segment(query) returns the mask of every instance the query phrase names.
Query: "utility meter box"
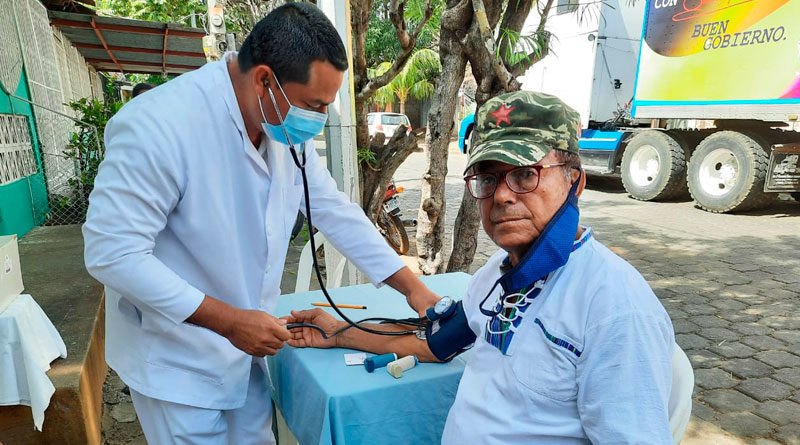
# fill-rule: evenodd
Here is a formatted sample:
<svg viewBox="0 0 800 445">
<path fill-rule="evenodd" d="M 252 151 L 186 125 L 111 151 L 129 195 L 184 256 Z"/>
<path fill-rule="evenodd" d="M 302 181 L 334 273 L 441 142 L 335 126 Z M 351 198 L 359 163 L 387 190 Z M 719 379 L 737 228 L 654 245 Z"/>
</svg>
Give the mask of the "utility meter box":
<svg viewBox="0 0 800 445">
<path fill-rule="evenodd" d="M 22 277 L 18 249 L 17 238 L 16 235 L 0 236 L 0 314 L 21 294 L 24 289 Z"/>
</svg>

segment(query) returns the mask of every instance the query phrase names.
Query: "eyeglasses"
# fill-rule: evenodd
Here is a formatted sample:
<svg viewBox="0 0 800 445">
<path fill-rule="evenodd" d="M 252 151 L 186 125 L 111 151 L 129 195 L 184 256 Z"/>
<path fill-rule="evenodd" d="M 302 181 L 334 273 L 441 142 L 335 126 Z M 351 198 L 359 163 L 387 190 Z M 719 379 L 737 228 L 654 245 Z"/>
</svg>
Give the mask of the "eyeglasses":
<svg viewBox="0 0 800 445">
<path fill-rule="evenodd" d="M 495 192 L 500 181 L 504 179 L 509 189 L 515 193 L 520 194 L 530 193 L 538 187 L 541 174 L 541 170 L 553 167 L 562 166 L 566 163 L 555 163 L 551 164 L 536 165 L 519 167 L 504 172 L 496 173 L 480 173 L 469 175 L 464 178 L 468 189 L 471 195 L 477 199 L 485 199 L 491 197 Z"/>
</svg>

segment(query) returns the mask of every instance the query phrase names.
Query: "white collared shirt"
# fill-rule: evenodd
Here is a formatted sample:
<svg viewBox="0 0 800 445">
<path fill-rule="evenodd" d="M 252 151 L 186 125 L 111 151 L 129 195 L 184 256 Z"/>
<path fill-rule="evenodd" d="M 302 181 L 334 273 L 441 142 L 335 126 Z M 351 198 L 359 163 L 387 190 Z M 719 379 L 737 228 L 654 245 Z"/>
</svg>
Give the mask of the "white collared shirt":
<svg viewBox="0 0 800 445">
<path fill-rule="evenodd" d="M 301 176 L 286 145 L 264 139 L 261 156 L 248 138 L 224 58 L 181 76 L 127 103 L 108 124 L 105 132 L 106 156 L 99 169 L 84 230 L 86 265 L 90 273 L 106 286 L 106 360 L 132 388 L 148 397 L 205 408 L 230 409 L 243 405 L 252 358 L 221 336 L 204 328 L 184 323 L 207 294 L 239 308 L 272 311 L 276 303 L 291 231 L 299 208 L 305 210 Z M 362 211 L 339 191 L 309 140 L 305 149 L 313 220 L 324 236 L 374 283 L 379 283 L 404 266 Z"/>
<path fill-rule="evenodd" d="M 471 279 L 464 305 L 470 327 L 477 336 L 446 423 L 442 443 L 447 445 L 472 443 L 491 444 L 531 443 L 542 444 L 631 443 L 672 444 L 667 412 L 671 381 L 671 362 L 674 340 L 671 322 L 666 312 L 646 282 L 634 268 L 591 237 L 591 230 L 585 230 L 583 245 L 572 252 L 567 263 L 548 277 L 542 290 L 523 314 L 507 355 L 484 340 L 488 317 L 480 312 L 478 305 L 501 275 L 500 266 L 507 253 L 499 250 Z M 499 286 L 485 306 L 490 308 L 500 292 Z"/>
</svg>

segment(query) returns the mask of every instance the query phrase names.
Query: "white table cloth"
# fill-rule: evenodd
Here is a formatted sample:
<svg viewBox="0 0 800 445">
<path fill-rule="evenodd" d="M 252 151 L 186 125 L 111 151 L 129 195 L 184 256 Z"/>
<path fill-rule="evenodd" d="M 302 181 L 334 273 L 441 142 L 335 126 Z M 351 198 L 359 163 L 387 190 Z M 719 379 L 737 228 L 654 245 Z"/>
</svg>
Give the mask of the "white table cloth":
<svg viewBox="0 0 800 445">
<path fill-rule="evenodd" d="M 50 368 L 50 363 L 57 358 L 65 358 L 67 354 L 65 345 L 60 335 L 41 308 L 29 294 L 21 294 L 0 316 L 0 405 L 26 405 L 31 407 L 35 426 L 41 432 L 44 419 L 44 414 L 56 389 L 46 373 Z"/>
</svg>

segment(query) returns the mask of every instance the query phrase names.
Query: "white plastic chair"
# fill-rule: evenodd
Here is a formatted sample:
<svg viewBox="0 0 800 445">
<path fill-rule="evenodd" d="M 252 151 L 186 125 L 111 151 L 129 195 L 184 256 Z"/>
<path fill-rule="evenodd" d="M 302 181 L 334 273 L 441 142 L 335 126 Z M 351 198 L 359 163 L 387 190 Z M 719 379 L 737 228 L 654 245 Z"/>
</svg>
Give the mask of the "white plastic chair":
<svg viewBox="0 0 800 445">
<path fill-rule="evenodd" d="M 692 407 L 692 396 L 694 385 L 694 376 L 692 367 L 688 358 L 682 349 L 676 343 L 674 347 L 672 361 L 672 387 L 668 403 L 669 421 L 674 445 L 679 444 L 686 430 L 690 419 Z"/>
<path fill-rule="evenodd" d="M 313 269 L 313 264 L 311 244 L 309 240 L 302 249 L 298 265 L 295 289 L 295 293 L 308 291 L 309 290 Z M 326 288 L 336 288 L 341 286 L 345 267 L 347 260 L 341 255 L 341 260 L 336 264 L 332 266 L 328 264 L 327 270 Z M 332 245 L 327 241 L 322 232 L 317 232 L 314 236 L 314 242 L 317 247 L 325 245 L 325 251 L 328 252 L 334 251 Z M 326 256 L 326 261 L 334 256 L 330 254 Z"/>
</svg>

